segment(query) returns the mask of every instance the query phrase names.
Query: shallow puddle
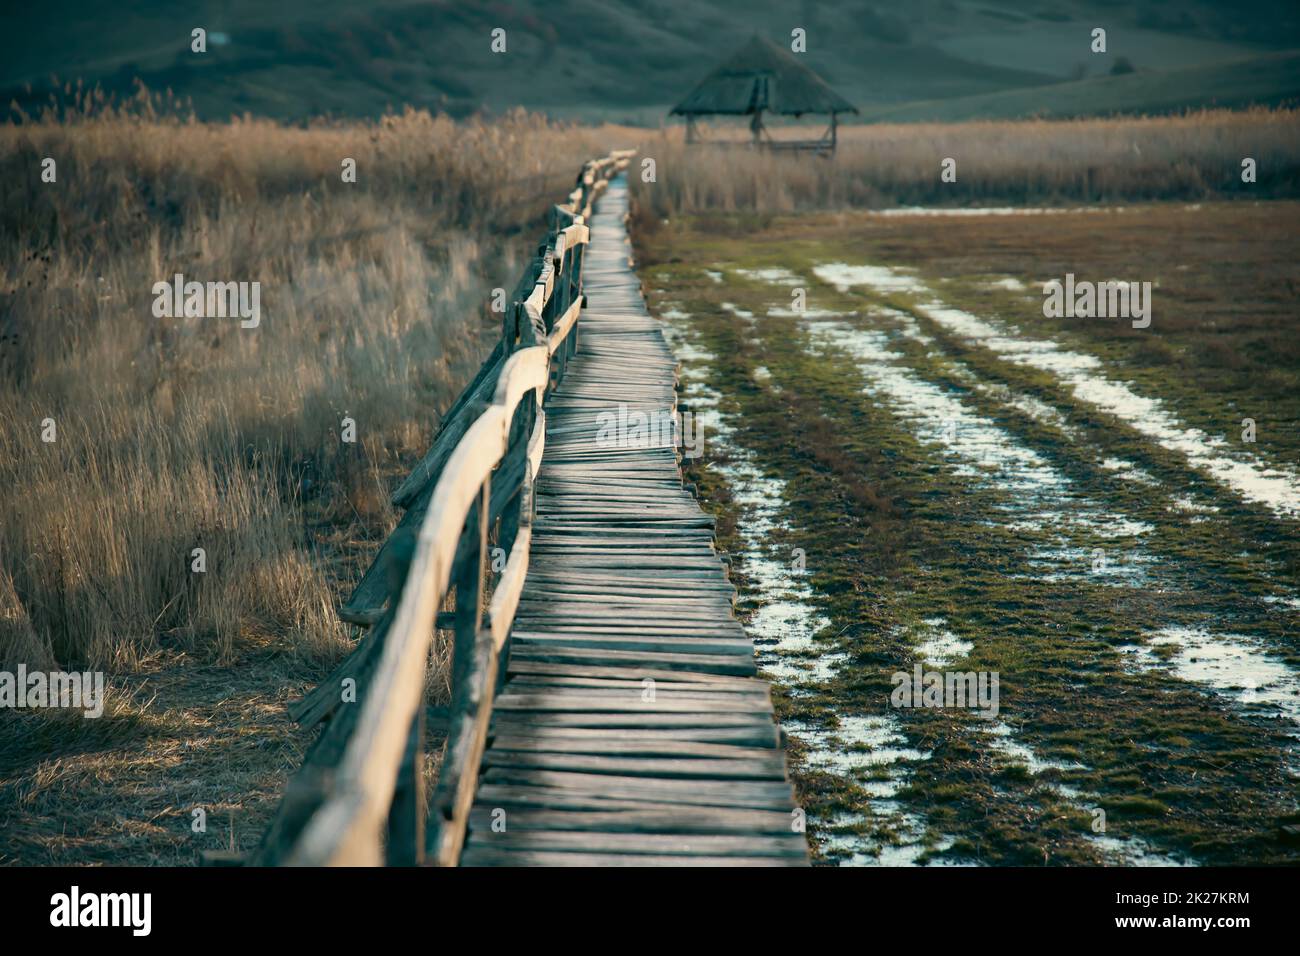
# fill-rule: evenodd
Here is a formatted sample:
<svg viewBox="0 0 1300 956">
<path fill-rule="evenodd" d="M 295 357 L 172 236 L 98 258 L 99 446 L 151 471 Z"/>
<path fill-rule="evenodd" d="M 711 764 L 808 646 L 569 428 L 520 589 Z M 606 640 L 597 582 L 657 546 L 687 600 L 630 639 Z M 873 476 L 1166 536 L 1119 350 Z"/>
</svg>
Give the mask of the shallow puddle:
<svg viewBox="0 0 1300 956">
<path fill-rule="evenodd" d="M 768 268 L 748 269 L 739 268 L 731 270 L 735 274 L 747 279 L 773 284 L 792 286 L 798 286 L 802 283 L 802 279 L 788 270 L 780 267 L 766 267 Z"/>
<path fill-rule="evenodd" d="M 954 842 L 949 838 L 942 838 L 932 845 L 925 844 L 926 825 L 923 817 L 906 809 L 897 796 L 910 781 L 916 765 L 931 758 L 931 753 L 911 747 L 896 717 L 891 714 L 843 717 L 836 728 L 828 729 L 789 720 L 785 729 L 805 744 L 804 765 L 810 770 L 853 780 L 870 796 L 871 821 L 889 834 L 889 840 L 875 840 L 876 846 L 864 847 L 863 827 L 869 821 L 861 815 L 842 813 L 825 822 L 822 835 L 822 853 L 840 866 L 882 865 L 891 866 L 915 866 L 926 853 L 940 853 Z"/>
<path fill-rule="evenodd" d="M 963 640 L 947 628 L 947 621 L 943 618 L 928 618 L 922 621 L 921 639 L 916 645 L 916 652 L 925 662 L 936 668 L 946 668 L 968 655 L 974 646 L 971 641 Z"/>
<path fill-rule="evenodd" d="M 747 450 L 733 441 L 734 429 L 720 411 L 721 394 L 706 384 L 714 354 L 694 343 L 683 312 L 672 308 L 661 313 L 669 332 L 665 337 L 681 362 L 682 398 L 704 426 L 704 444 L 715 471 L 724 477 L 740 512 L 737 527 L 745 545 L 744 564 L 751 591 L 762 598 L 746 626 L 753 637 L 759 666 L 774 678 L 790 686 L 795 694 L 800 683 L 825 681 L 833 674 L 834 660 L 821 660 L 813 637 L 830 623 L 811 604 L 812 593 L 795 555 L 775 554 L 772 538 L 781 527 L 780 509 L 785 493 L 785 481 L 759 471 Z"/>
<path fill-rule="evenodd" d="M 816 343 L 846 353 L 858 364 L 869 396 L 888 405 L 922 443 L 941 446 L 954 474 L 1003 492 L 1002 505 L 1008 529 L 1040 538 L 1028 543 L 1026 572 L 1038 576 L 1098 572 L 1100 582 L 1132 585 L 1142 581 L 1151 558 L 1130 547 L 1125 563 L 1107 563 L 1104 571 L 1091 553 L 1097 538 L 1140 538 L 1154 529 L 1148 523 L 1122 520 L 1096 506 L 1073 488 L 1072 482 L 1045 458 L 1018 441 L 1010 432 L 966 406 L 954 392 L 928 381 L 907 366 L 905 356 L 889 347 L 889 335 L 881 330 L 861 328 L 839 321 L 809 321 L 803 325 Z"/>
<path fill-rule="evenodd" d="M 1082 833 L 1083 837 L 1107 863 L 1128 866 L 1196 866 L 1195 862 L 1189 858 L 1182 859 L 1162 853 L 1138 836 L 1118 837 L 1105 831 L 1106 824 L 1104 814 L 1097 814 L 1102 800 L 1070 785 L 1042 775 L 1050 771 L 1088 771 L 1086 765 L 1076 762 L 1056 761 L 1040 757 L 1030 746 L 1018 739 L 1013 727 L 999 720 L 988 723 L 985 732 L 991 750 L 1009 764 L 1024 766 L 1037 785 L 1050 790 L 1061 800 L 1092 817 L 1091 829 Z"/>
<path fill-rule="evenodd" d="M 1300 741 L 1300 680 L 1293 669 L 1246 636 L 1229 633 L 1215 633 L 1205 628 L 1171 627 L 1152 633 L 1142 645 L 1132 645 L 1121 649 L 1140 667 L 1167 670 L 1183 680 L 1205 687 L 1219 697 L 1256 715 L 1285 721 L 1288 735 Z M 1296 773 L 1296 762 L 1293 754 L 1292 771 Z"/>
</svg>

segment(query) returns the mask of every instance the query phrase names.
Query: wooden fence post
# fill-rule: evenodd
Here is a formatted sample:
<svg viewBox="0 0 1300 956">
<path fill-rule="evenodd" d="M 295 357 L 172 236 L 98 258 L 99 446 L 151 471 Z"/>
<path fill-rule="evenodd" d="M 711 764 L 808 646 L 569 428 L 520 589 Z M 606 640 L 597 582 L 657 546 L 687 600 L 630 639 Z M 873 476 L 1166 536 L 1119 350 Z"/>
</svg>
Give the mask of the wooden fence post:
<svg viewBox="0 0 1300 956">
<path fill-rule="evenodd" d="M 463 696 L 466 683 L 464 679 L 472 660 L 476 641 L 481 625 L 481 611 L 484 580 L 483 569 L 486 552 L 486 538 L 490 502 L 489 482 L 485 481 L 477 499 L 469 512 L 463 534 L 467 536 L 470 543 L 462 568 L 457 569 L 453 662 L 453 712 L 458 712 L 465 704 Z"/>
<path fill-rule="evenodd" d="M 412 723 L 389 815 L 386 860 L 388 866 L 418 866 L 423 862 L 425 843 L 424 755 L 425 707 L 422 702 Z"/>
</svg>

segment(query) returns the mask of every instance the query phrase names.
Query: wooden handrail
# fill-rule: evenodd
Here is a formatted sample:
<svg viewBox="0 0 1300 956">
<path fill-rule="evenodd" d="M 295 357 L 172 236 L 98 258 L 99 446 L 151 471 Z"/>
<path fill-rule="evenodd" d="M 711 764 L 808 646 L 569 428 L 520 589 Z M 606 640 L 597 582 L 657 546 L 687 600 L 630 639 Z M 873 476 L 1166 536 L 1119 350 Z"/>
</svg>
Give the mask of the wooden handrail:
<svg viewBox="0 0 1300 956">
<path fill-rule="evenodd" d="M 507 429 L 515 408 L 528 392 L 543 392 L 548 384 L 548 353 L 543 346 L 514 353 L 503 368 L 494 403 L 483 412 L 458 444 L 434 492 L 378 667 L 369 685 L 356 728 L 338 770 L 337 811 L 325 808 L 305 834 L 302 848 L 289 862 L 307 864 L 375 865 L 380 862 L 381 833 L 392 798 L 407 732 L 423 697 L 425 666 L 433 634 L 433 621 L 450 584 L 461 526 L 508 446 Z M 526 553 L 518 562 L 526 568 Z"/>
<path fill-rule="evenodd" d="M 432 863 L 455 865 L 464 841 L 502 659 L 528 570 L 533 489 L 545 446 L 544 402 L 574 352 L 581 308 L 582 248 L 591 240 L 587 219 L 609 176 L 626 167 L 632 151 L 620 151 L 585 165 L 568 208 L 560 205 L 536 270 L 525 277 L 504 327 L 502 342 L 451 411 L 430 451 L 393 498 L 413 508 L 425 501 L 405 572 L 388 608 L 355 609 L 355 619 L 378 622 L 362 661 L 339 671 L 368 678 L 344 718 L 333 703 L 316 701 L 309 711 L 330 719 L 333 743 L 322 750 L 331 763 L 304 769 L 259 852 L 258 862 L 309 865 L 376 865 L 383 862 L 386 824 L 389 862 L 421 862 L 427 851 Z M 420 805 L 425 670 L 436 628 L 446 626 L 438 609 L 455 593 L 453 691 L 446 753 L 430 807 L 431 832 L 426 844 L 422 823 L 411 816 Z M 499 517 L 498 537 L 510 551 L 482 615 L 487 580 L 483 572 L 490 528 Z"/>
</svg>

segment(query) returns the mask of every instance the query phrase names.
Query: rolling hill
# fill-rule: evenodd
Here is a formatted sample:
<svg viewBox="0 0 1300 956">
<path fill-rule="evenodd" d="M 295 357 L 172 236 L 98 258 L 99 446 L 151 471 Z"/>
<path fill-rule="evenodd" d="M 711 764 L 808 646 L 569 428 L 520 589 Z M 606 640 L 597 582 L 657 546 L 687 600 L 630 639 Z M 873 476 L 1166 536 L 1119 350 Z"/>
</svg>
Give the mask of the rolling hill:
<svg viewBox="0 0 1300 956">
<path fill-rule="evenodd" d="M 522 106 L 559 116 L 659 124 L 670 106 L 720 58 L 756 31 L 784 43 L 796 26 L 807 31 L 807 62 L 868 115 L 909 114 L 904 104 L 923 103 L 926 116 L 947 100 L 959 114 L 980 108 L 1037 112 L 1086 109 L 1093 90 L 1122 102 L 1142 102 L 1139 86 L 1155 90 L 1151 100 L 1175 108 L 1200 105 L 1197 97 L 1223 98 L 1212 83 L 1232 77 L 1234 95 L 1273 100 L 1295 86 L 1292 60 L 1268 61 L 1263 82 L 1246 82 L 1230 64 L 1300 46 L 1300 8 L 1283 0 L 1264 0 L 1248 18 L 1224 2 L 1144 2 L 1133 5 L 1081 0 L 1035 0 L 1031 7 L 994 0 L 915 0 L 904 7 L 864 0 L 829 3 L 795 0 L 581 0 L 475 2 L 471 0 L 382 0 L 362 7 L 344 0 L 257 2 L 253 0 L 198 0 L 180 14 L 172 2 L 148 0 L 114 6 L 110 17 L 88 0 L 67 0 L 6 10 L 0 36 L 0 95 L 30 113 L 60 96 L 67 80 L 98 86 L 119 96 L 131 94 L 139 80 L 152 90 L 173 90 L 207 120 L 246 112 L 292 120 L 318 115 L 373 116 L 408 104 L 458 115 Z M 1091 53 L 1089 36 L 1096 25 L 1108 30 L 1108 53 Z M 1112 83 L 1098 78 L 1131 64 L 1144 79 Z M 1205 81 L 1187 89 L 1173 71 L 1205 68 Z M 208 31 L 207 52 L 190 51 L 191 29 Z M 1165 85 L 1187 94 L 1179 101 L 1162 92 L 1157 73 L 1173 76 Z M 506 52 L 492 52 L 491 34 L 505 30 Z"/>
<path fill-rule="evenodd" d="M 975 119 L 1062 118 L 1115 114 L 1165 114 L 1203 105 L 1234 108 L 1256 104 L 1271 105 L 1300 102 L 1300 50 L 1168 71 L 1145 71 L 1092 78 L 1027 89 L 913 103 L 868 112 L 862 117 L 869 122 L 956 122 Z"/>
</svg>

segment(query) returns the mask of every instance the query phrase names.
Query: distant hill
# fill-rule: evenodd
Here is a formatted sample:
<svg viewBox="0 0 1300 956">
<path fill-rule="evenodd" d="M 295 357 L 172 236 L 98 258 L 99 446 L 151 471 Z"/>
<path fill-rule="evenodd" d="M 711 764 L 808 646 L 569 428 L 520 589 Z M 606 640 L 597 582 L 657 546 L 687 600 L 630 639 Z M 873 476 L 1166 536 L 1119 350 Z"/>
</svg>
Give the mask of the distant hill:
<svg viewBox="0 0 1300 956">
<path fill-rule="evenodd" d="M 658 124 L 672 105 L 723 56 L 755 32 L 785 43 L 796 26 L 807 31 L 807 63 L 868 115 L 882 115 L 911 103 L 962 100 L 966 107 L 1014 108 L 1041 95 L 1054 102 L 1074 79 L 1083 96 L 1132 86 L 1088 79 L 1131 63 L 1153 87 L 1155 72 L 1216 66 L 1300 46 L 1300 6 L 1291 0 L 1258 0 L 1246 15 L 1234 1 L 1154 0 L 1125 5 L 1109 0 L 1033 0 L 1032 4 L 999 0 L 842 0 L 379 0 L 361 5 L 353 0 L 196 0 L 181 7 L 172 0 L 139 0 L 104 6 L 100 0 L 54 0 L 43 4 L 8 4 L 0 24 L 0 96 L 31 112 L 50 100 L 53 75 L 128 95 L 138 81 L 189 99 L 202 119 L 247 112 L 293 120 L 315 115 L 372 116 L 407 104 L 462 115 L 521 106 L 563 116 Z M 1095 25 L 1107 29 L 1108 51 L 1094 55 L 1088 45 Z M 190 52 L 190 31 L 197 26 L 208 30 L 208 52 Z M 1280 60 L 1267 73 L 1289 89 L 1293 77 Z M 491 52 L 491 31 L 506 30 L 506 53 Z M 1278 93 L 1255 84 L 1265 99 Z M 1069 109 L 1088 109 L 1082 98 Z"/>
<path fill-rule="evenodd" d="M 1300 102 L 1300 50 L 1254 58 L 1162 72 L 1146 71 L 1093 78 L 1047 86 L 907 104 L 899 107 L 868 111 L 863 118 L 871 122 L 960 121 L 975 119 L 1014 119 L 1035 116 L 1054 118 L 1117 114 L 1163 114 L 1208 105 L 1232 108 L 1255 104 L 1272 105 Z"/>
</svg>

